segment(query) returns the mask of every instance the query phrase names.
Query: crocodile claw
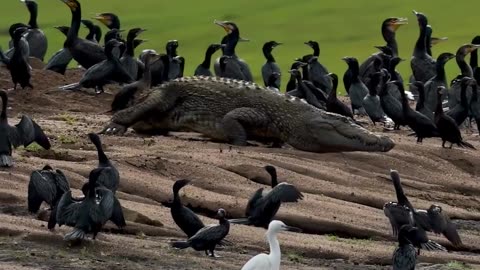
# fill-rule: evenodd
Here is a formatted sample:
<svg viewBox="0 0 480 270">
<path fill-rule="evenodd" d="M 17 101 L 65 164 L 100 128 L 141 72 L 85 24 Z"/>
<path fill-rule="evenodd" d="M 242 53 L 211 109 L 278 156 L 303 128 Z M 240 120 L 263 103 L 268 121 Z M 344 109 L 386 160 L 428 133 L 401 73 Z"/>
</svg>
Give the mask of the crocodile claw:
<svg viewBox="0 0 480 270">
<path fill-rule="evenodd" d="M 112 122 L 113 123 L 108 124 L 103 130 L 99 132 L 99 134 L 114 135 L 122 135 L 126 132 L 127 128 L 126 127 Z"/>
</svg>

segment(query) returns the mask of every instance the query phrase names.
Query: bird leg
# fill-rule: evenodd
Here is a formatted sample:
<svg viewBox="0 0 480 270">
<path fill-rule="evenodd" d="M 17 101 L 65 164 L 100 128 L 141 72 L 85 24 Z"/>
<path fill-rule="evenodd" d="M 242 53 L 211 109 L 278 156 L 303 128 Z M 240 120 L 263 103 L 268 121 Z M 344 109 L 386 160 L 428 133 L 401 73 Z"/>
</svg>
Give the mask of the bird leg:
<svg viewBox="0 0 480 270">
<path fill-rule="evenodd" d="M 446 141 L 443 141 L 442 144 L 442 148 L 445 148 L 445 145 Z"/>
<path fill-rule="evenodd" d="M 210 257 L 217 258 L 221 258 L 221 256 L 219 256 L 214 253 L 214 249 L 210 250 L 211 254 L 210 253 Z"/>
</svg>

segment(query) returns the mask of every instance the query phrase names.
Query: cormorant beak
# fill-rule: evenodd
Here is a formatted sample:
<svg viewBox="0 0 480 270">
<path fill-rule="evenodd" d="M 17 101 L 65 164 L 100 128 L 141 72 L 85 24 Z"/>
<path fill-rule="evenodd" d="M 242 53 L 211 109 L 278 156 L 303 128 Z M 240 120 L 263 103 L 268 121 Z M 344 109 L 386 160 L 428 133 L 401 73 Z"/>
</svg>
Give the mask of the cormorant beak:
<svg viewBox="0 0 480 270">
<path fill-rule="evenodd" d="M 237 41 L 242 42 L 249 42 L 250 40 L 245 38 L 239 37 L 239 40 Z"/>
<path fill-rule="evenodd" d="M 105 16 L 101 14 L 98 14 L 92 18 L 95 19 L 101 22 L 105 25 L 109 25 L 110 23 L 110 18 L 107 16 Z"/>
<path fill-rule="evenodd" d="M 480 48 L 480 45 L 473 44 L 469 44 L 472 45 L 467 48 L 467 52 L 470 53 L 476 49 Z"/>
<path fill-rule="evenodd" d="M 288 73 L 292 74 L 297 70 L 293 69 L 292 70 L 288 70 Z"/>
<path fill-rule="evenodd" d="M 435 37 L 432 37 L 431 40 L 431 44 L 434 45 L 435 45 L 444 41 L 447 41 L 448 39 L 448 37 L 443 37 L 439 38 Z"/>
<path fill-rule="evenodd" d="M 390 25 L 390 26 L 394 32 L 395 31 L 398 30 L 399 27 L 403 25 L 408 24 L 408 19 L 406 18 L 397 18 L 397 19 L 393 21 Z"/>
<path fill-rule="evenodd" d="M 78 4 L 76 2 L 69 0 L 60 0 L 63 2 L 73 11 L 74 11 L 78 8 Z"/>
<path fill-rule="evenodd" d="M 229 35 L 232 31 L 232 30 L 229 25 L 224 22 L 225 21 L 220 21 L 214 20 L 214 23 L 224 28 L 224 29 Z"/>
<path fill-rule="evenodd" d="M 281 227 L 286 231 L 299 232 L 301 232 L 303 231 L 299 228 L 285 225 L 286 226 Z"/>
<path fill-rule="evenodd" d="M 413 9 L 413 14 L 418 15 L 420 13 L 418 12 L 414 10 Z"/>
<path fill-rule="evenodd" d="M 273 48 L 274 47 L 284 44 L 283 43 L 277 42 L 273 44 Z"/>
<path fill-rule="evenodd" d="M 347 57 L 340 58 L 346 62 L 348 62 L 350 58 L 348 57 Z"/>
<path fill-rule="evenodd" d="M 138 34 L 140 34 L 148 30 L 146 29 L 144 29 L 140 28 L 137 33 Z"/>
</svg>

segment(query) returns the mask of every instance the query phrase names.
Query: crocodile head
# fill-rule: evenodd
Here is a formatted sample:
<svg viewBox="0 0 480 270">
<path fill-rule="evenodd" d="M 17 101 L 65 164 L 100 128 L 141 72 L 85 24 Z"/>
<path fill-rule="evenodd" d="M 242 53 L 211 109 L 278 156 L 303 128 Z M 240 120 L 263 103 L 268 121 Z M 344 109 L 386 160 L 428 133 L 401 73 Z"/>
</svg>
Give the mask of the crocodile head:
<svg viewBox="0 0 480 270">
<path fill-rule="evenodd" d="M 378 152 L 387 152 L 394 148 L 395 144 L 393 140 L 386 136 L 377 135 L 358 125 L 350 119 L 334 113 L 322 112 L 319 117 L 318 112 L 313 115 L 308 114 L 304 119 L 309 119 L 306 124 L 297 128 L 296 132 L 297 136 L 293 136 L 291 141 L 287 142 L 293 146 L 301 150 L 315 152 L 344 152 L 355 151 Z"/>
</svg>

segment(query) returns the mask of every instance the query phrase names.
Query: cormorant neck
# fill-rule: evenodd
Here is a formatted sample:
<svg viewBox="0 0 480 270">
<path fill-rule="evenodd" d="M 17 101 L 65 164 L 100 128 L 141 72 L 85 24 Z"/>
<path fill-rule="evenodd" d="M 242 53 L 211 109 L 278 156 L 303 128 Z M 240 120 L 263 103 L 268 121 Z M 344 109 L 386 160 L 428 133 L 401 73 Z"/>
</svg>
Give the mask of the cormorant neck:
<svg viewBox="0 0 480 270">
<path fill-rule="evenodd" d="M 408 199 L 404 193 L 404 192 L 399 179 L 397 180 L 393 180 L 393 182 L 397 198 L 398 203 L 402 205 L 406 205 L 407 206 L 413 210 L 413 209 Z M 404 94 L 402 97 L 402 100 L 404 100 L 404 104 L 406 100 L 407 102 L 406 106 L 407 105 L 408 107 L 408 102 Z"/>
<path fill-rule="evenodd" d="M 271 232 L 267 232 L 267 239 L 269 243 L 270 252 L 268 256 L 271 258 L 271 262 L 275 263 L 277 265 L 271 265 L 274 267 L 271 269 L 280 269 L 281 253 L 280 246 L 277 238 L 276 233 Z"/>
<path fill-rule="evenodd" d="M 90 198 L 94 198 L 96 197 L 95 190 L 96 183 L 96 179 L 89 179 L 88 188 L 88 197 Z"/>
<path fill-rule="evenodd" d="M 224 50 L 224 54 L 228 56 L 234 56 L 235 54 L 235 49 L 237 44 L 239 40 L 239 33 L 238 31 L 234 31 L 228 35 L 227 38 L 226 42 L 226 46 Z"/>
<path fill-rule="evenodd" d="M 336 76 L 332 78 L 332 90 L 330 91 L 329 98 L 330 100 L 330 96 L 332 97 L 331 100 L 333 100 L 337 98 L 338 79 Z"/>
<path fill-rule="evenodd" d="M 429 36 L 428 34 L 426 37 L 426 51 L 428 55 L 432 56 L 432 52 L 431 47 L 432 49 L 431 38 L 431 32 Z"/>
<path fill-rule="evenodd" d="M 398 56 L 398 45 L 396 40 L 396 36 L 395 32 L 391 31 L 387 26 L 384 26 L 382 30 L 382 34 L 384 39 L 387 44 L 387 46 L 391 48 L 393 57 Z"/>
<path fill-rule="evenodd" d="M 87 40 L 94 41 L 95 35 L 94 31 L 93 33 L 93 28 L 89 27 L 88 26 L 89 31 L 86 37 L 85 37 Z"/>
<path fill-rule="evenodd" d="M 78 38 L 79 28 L 80 30 L 81 18 L 81 8 L 79 4 L 78 7 L 74 10 L 72 10 L 72 15 L 71 26 L 67 35 L 66 44 L 67 46 L 71 45 L 76 38 Z"/>
<path fill-rule="evenodd" d="M 436 64 L 436 79 L 439 81 L 445 81 L 446 79 L 445 69 L 444 67 L 446 63 L 442 61 L 437 61 Z"/>
<path fill-rule="evenodd" d="M 7 108 L 8 98 L 6 93 L 4 92 L 3 91 L 0 95 L 1 95 L 2 105 L 2 111 L 0 115 L 0 120 L 3 121 L 7 120 Z"/>
<path fill-rule="evenodd" d="M 457 65 L 458 65 L 460 69 L 463 76 L 469 77 L 473 77 L 473 72 L 471 67 L 466 63 L 465 59 L 465 55 L 461 53 L 457 53 L 456 58 Z"/>
<path fill-rule="evenodd" d="M 439 116 L 444 114 L 442 104 L 442 95 L 441 93 L 437 93 L 437 103 L 436 105 L 435 116 L 439 115 L 437 116 Z"/>
<path fill-rule="evenodd" d="M 420 29 L 420 31 L 418 39 L 415 46 L 414 53 L 416 55 L 422 55 L 426 54 L 426 25 L 422 25 L 419 25 Z"/>
<path fill-rule="evenodd" d="M 313 51 L 313 56 L 319 57 L 320 53 L 320 49 L 318 44 L 314 44 L 312 47 Z"/>
<path fill-rule="evenodd" d="M 103 150 L 103 148 L 99 139 L 97 138 L 96 138 L 91 142 L 96 146 L 98 155 L 99 163 L 104 164 L 109 163 L 109 161 Z"/>
<path fill-rule="evenodd" d="M 359 63 L 355 61 L 356 62 L 353 62 L 349 63 L 349 68 L 351 72 L 352 78 L 352 82 L 358 82 L 359 80 L 358 75 L 359 77 Z"/>
<path fill-rule="evenodd" d="M 476 68 L 477 66 L 478 68 L 478 49 L 473 50 L 470 54 L 470 66 L 472 69 L 472 70 Z"/>
<path fill-rule="evenodd" d="M 271 176 L 271 187 L 273 188 L 278 185 L 278 181 L 276 172 L 272 171 L 270 174 Z"/>
<path fill-rule="evenodd" d="M 306 65 L 302 67 L 302 71 L 303 79 L 305 80 L 309 80 L 309 72 L 308 65 Z"/>
<path fill-rule="evenodd" d="M 262 50 L 265 57 L 268 63 L 269 62 L 275 62 L 275 60 L 272 54 L 272 48 L 269 48 L 264 46 Z"/>
<path fill-rule="evenodd" d="M 38 29 L 37 19 L 38 13 L 38 9 L 36 3 L 27 3 L 27 7 L 29 11 L 30 15 L 30 18 L 28 23 L 31 29 Z"/>
<path fill-rule="evenodd" d="M 134 57 L 134 43 L 135 35 L 129 35 L 127 38 L 127 40 L 126 49 L 124 54 L 131 57 Z"/>
<path fill-rule="evenodd" d="M 93 31 L 95 38 L 95 39 L 98 43 L 100 42 L 102 37 L 102 33 L 101 28 L 95 25 L 94 26 Z"/>
<path fill-rule="evenodd" d="M 388 65 L 388 71 L 390 74 L 390 79 L 391 81 L 395 81 L 398 80 L 398 75 L 396 71 L 396 66 L 397 64 L 392 62 L 391 60 L 389 67 Z"/>
<path fill-rule="evenodd" d="M 423 108 L 424 108 L 425 96 L 425 91 L 424 87 L 418 87 L 418 91 L 419 97 L 418 101 L 416 105 L 416 109 L 417 111 Z"/>
<path fill-rule="evenodd" d="M 163 64 L 163 68 L 162 81 L 168 81 L 168 77 L 170 66 L 170 61 L 167 55 L 163 55 L 161 59 Z"/>
<path fill-rule="evenodd" d="M 211 64 L 211 60 L 212 56 L 214 53 L 214 51 L 209 48 L 208 48 L 205 54 L 205 56 L 204 61 L 200 64 L 206 69 L 210 69 Z"/>
</svg>

